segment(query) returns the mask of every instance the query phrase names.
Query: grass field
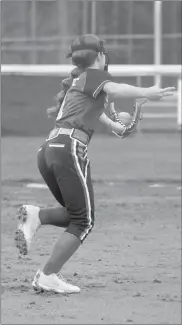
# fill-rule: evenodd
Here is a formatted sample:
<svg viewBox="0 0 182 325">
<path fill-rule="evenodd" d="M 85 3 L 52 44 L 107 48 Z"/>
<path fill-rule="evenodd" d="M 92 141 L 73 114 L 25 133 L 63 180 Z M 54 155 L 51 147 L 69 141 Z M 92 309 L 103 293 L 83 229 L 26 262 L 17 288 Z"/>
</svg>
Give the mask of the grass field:
<svg viewBox="0 0 182 325">
<path fill-rule="evenodd" d="M 180 134 L 163 134 L 138 134 L 134 137 L 123 140 L 110 137 L 95 137 L 90 145 L 89 154 L 92 164 L 92 173 L 95 191 L 96 211 L 96 223 L 95 228 L 84 244 L 66 266 L 63 271 L 64 276 L 82 289 L 79 295 L 66 296 L 58 295 L 36 295 L 31 288 L 31 282 L 37 269 L 43 266 L 57 238 L 63 231 L 52 227 L 43 227 L 38 233 L 32 246 L 31 254 L 27 257 L 19 258 L 14 245 L 14 232 L 16 228 L 16 210 L 22 203 L 43 206 L 51 206 L 57 204 L 47 189 L 32 189 L 26 187 L 27 183 L 42 182 L 36 166 L 36 153 L 43 139 L 39 138 L 14 138 L 8 137 L 2 139 L 2 314 L 1 324 L 8 324 L 181 324 L 181 280 L 180 276 L 181 256 L 181 203 Z"/>
</svg>

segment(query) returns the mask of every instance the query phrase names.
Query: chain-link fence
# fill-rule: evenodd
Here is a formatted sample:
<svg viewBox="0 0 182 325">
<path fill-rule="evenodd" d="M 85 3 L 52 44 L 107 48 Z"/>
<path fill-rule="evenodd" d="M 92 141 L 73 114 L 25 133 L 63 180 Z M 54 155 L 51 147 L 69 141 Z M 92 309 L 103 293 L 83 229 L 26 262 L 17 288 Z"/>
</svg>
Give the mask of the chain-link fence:
<svg viewBox="0 0 182 325">
<path fill-rule="evenodd" d="M 88 33 L 95 33 L 107 41 L 107 46 L 110 53 L 111 60 L 113 64 L 154 64 L 154 26 L 155 22 L 153 1 L 92 1 L 70 0 L 52 0 L 42 1 L 38 0 L 16 1 L 17 0 L 9 1 L 3 0 L 2 5 L 2 64 L 62 64 L 66 63 L 65 55 L 68 47 L 76 35 Z M 162 64 L 180 64 L 181 56 L 181 1 L 176 1 L 163 1 L 162 8 Z"/>
</svg>

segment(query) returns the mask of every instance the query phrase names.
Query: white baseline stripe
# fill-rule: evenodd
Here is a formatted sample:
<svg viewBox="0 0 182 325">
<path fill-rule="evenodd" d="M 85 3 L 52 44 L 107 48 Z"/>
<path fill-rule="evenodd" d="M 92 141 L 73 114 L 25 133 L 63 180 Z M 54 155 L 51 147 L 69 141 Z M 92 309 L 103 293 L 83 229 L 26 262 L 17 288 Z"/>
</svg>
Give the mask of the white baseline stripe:
<svg viewBox="0 0 182 325">
<path fill-rule="evenodd" d="M 91 208 L 90 197 L 87 185 L 86 178 L 87 177 L 84 177 L 83 173 L 80 166 L 76 152 L 76 148 L 77 140 L 73 139 L 73 156 L 75 160 L 75 166 L 78 171 L 78 173 L 80 177 L 82 184 L 84 188 L 84 191 L 86 195 L 86 197 L 85 197 L 88 208 L 88 218 L 89 224 L 88 226 L 82 234 L 81 233 L 80 239 L 83 240 L 88 233 L 92 227 L 91 222 L 92 222 L 91 215 Z M 86 169 L 88 166 L 88 160 L 87 162 Z M 86 173 L 87 175 L 87 170 Z"/>
</svg>

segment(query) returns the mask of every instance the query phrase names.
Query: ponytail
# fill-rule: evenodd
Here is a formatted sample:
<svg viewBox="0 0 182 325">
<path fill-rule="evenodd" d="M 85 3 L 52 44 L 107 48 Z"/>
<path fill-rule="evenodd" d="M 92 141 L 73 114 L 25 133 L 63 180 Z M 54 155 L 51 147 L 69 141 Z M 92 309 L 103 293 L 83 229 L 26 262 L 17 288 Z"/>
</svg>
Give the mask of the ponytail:
<svg viewBox="0 0 182 325">
<path fill-rule="evenodd" d="M 77 78 L 80 74 L 84 72 L 84 69 L 82 68 L 76 67 L 71 71 L 71 75 L 70 77 L 63 80 L 61 84 L 62 84 L 62 90 L 56 95 L 55 100 L 57 101 L 57 105 L 53 107 L 49 108 L 45 111 L 47 111 L 48 118 L 52 118 L 54 119 L 56 118 L 62 104 L 64 99 L 67 92 L 70 88 L 72 84 L 73 80 L 73 79 Z"/>
</svg>

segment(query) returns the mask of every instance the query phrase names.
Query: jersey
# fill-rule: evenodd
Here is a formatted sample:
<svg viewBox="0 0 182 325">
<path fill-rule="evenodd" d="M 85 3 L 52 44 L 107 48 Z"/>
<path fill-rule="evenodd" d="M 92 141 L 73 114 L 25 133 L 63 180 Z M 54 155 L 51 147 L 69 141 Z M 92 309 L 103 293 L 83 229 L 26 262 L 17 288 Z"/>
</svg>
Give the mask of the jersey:
<svg viewBox="0 0 182 325">
<path fill-rule="evenodd" d="M 112 81 L 112 77 L 108 72 L 96 69 L 91 69 L 87 68 L 78 78 L 74 79 L 71 87 L 67 92 L 56 119 L 56 127 L 70 128 L 74 128 L 79 129 L 87 133 L 91 137 L 94 131 L 98 121 L 103 112 L 106 99 L 106 94 L 103 90 L 104 85 L 108 82 Z"/>
</svg>

